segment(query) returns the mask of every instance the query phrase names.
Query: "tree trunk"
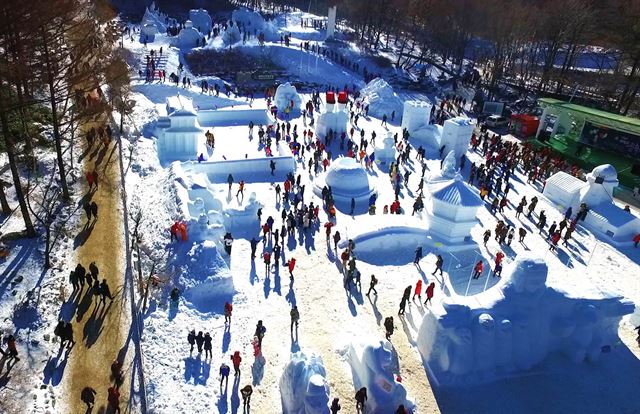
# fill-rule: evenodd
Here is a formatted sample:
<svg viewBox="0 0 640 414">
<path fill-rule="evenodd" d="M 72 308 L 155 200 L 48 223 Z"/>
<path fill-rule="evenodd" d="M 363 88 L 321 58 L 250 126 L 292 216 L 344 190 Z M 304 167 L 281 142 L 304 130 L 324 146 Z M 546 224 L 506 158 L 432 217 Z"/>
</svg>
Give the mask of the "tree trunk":
<svg viewBox="0 0 640 414">
<path fill-rule="evenodd" d="M 26 231 L 28 237 L 34 237 L 36 234 L 25 199 L 20 180 L 19 172 L 17 166 L 15 154 L 15 145 L 9 127 L 7 115 L 4 106 L 4 94 L 2 91 L 2 81 L 0 78 L 0 122 L 5 143 L 5 147 L 7 154 L 17 197 L 24 222 Z"/>
<path fill-rule="evenodd" d="M 45 241 L 45 259 L 44 268 L 48 270 L 51 266 L 50 260 L 51 246 L 50 240 L 51 238 L 51 226 L 52 224 L 47 223 L 45 231 L 45 236 L 46 234 Z"/>
<path fill-rule="evenodd" d="M 66 177 L 62 148 L 61 138 L 59 128 L 59 124 L 56 97 L 54 74 L 51 65 L 49 50 L 45 31 L 42 30 L 43 50 L 47 72 L 47 81 L 49 89 L 53 131 L 56 153 L 58 167 L 59 171 L 63 200 L 68 201 L 70 198 Z"/>
<path fill-rule="evenodd" d="M 11 213 L 11 209 L 8 203 L 5 191 L 4 185 L 0 181 L 0 206 L 3 214 L 8 215 Z"/>
</svg>

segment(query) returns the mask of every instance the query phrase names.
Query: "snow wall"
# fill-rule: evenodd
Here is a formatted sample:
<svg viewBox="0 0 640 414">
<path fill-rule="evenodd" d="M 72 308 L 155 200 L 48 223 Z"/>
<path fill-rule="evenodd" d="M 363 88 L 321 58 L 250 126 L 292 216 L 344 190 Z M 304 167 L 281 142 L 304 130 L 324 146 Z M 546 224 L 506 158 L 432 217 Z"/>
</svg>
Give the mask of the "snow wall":
<svg viewBox="0 0 640 414">
<path fill-rule="evenodd" d="M 259 158 L 243 159 L 220 161 L 211 161 L 199 163 L 192 161 L 188 161 L 183 164 L 185 169 L 194 173 L 202 173 L 206 174 L 211 182 L 216 183 L 225 183 L 229 174 L 233 174 L 236 183 L 243 179 L 246 183 L 259 182 L 271 182 L 290 172 L 295 172 L 296 166 L 295 160 L 289 148 L 286 143 L 281 141 L 278 145 L 277 150 L 278 156 Z M 277 177 L 271 176 L 270 163 L 273 160 L 276 164 L 276 171 Z"/>
<path fill-rule="evenodd" d="M 361 91 L 361 99 L 365 102 L 369 104 L 369 115 L 373 116 L 381 119 L 385 113 L 391 122 L 391 115 L 395 110 L 395 120 L 400 120 L 403 112 L 403 103 L 399 96 L 394 92 L 392 87 L 384 80 L 380 78 L 375 78 L 368 83 Z"/>
<path fill-rule="evenodd" d="M 199 110 L 197 114 L 199 123 L 201 127 L 214 127 L 233 126 L 244 125 L 248 126 L 250 122 L 253 122 L 256 127 L 262 125 L 266 126 L 274 123 L 274 121 L 268 114 L 266 109 L 235 109 L 231 110 Z"/>
<path fill-rule="evenodd" d="M 462 386 L 525 373 L 544 360 L 551 352 L 561 352 L 577 364 L 585 360 L 594 361 L 620 341 L 617 332 L 621 317 L 634 312 L 634 304 L 622 297 L 593 290 L 579 298 L 556 287 L 550 287 L 546 284 L 548 268 L 543 258 L 530 254 L 521 254 L 511 265 L 505 277 L 493 287 L 478 295 L 445 299 L 441 306 L 434 306 L 431 312 L 426 313 L 418 332 L 418 348 L 432 379 L 440 386 Z"/>
<path fill-rule="evenodd" d="M 396 380 L 397 368 L 397 361 L 394 361 L 394 354 L 391 342 L 384 340 L 366 339 L 360 342 L 351 343 L 348 353 L 348 361 L 351 367 L 355 391 L 366 386 L 368 399 L 365 405 L 365 412 L 369 414 L 385 414 L 394 413 L 400 404 L 404 404 L 405 408 L 412 410 L 414 406 L 413 402 L 408 400 L 406 390 L 402 384 Z"/>
<path fill-rule="evenodd" d="M 282 405 L 282 412 L 285 414 L 329 414 L 329 386 L 326 379 L 326 372 L 321 357 L 312 353 L 308 356 L 305 352 L 299 351 L 291 355 L 291 359 L 284 369 L 280 381 L 280 389 Z"/>
</svg>

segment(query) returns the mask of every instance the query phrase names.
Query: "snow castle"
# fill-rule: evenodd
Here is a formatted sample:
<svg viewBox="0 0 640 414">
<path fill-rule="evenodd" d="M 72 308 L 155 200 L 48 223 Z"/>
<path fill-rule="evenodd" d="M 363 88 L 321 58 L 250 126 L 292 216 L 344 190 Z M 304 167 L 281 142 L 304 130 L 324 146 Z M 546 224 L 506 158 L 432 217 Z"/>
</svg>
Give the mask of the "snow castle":
<svg viewBox="0 0 640 414">
<path fill-rule="evenodd" d="M 430 177 L 426 189 L 429 196 L 425 210 L 428 224 L 429 232 L 449 244 L 457 244 L 469 241 L 471 229 L 477 224 L 477 210 L 484 204 L 475 191 L 465 182 L 456 170 L 455 165 L 454 151 L 452 150 L 445 158 L 441 171 Z"/>
<path fill-rule="evenodd" d="M 170 157 L 173 159 L 195 159 L 198 155 L 198 151 L 204 146 L 204 131 L 200 126 L 198 120 L 198 116 L 191 99 L 180 95 L 167 97 L 165 106 L 166 112 L 166 116 L 160 116 L 156 125 L 155 134 L 157 138 L 157 148 L 160 159 Z"/>
<path fill-rule="evenodd" d="M 458 386 L 473 383 L 493 381 L 502 377 L 525 372 L 545 360 L 551 352 L 560 352 L 576 363 L 588 360 L 593 362 L 620 340 L 617 335 L 618 326 L 622 317 L 634 311 L 634 304 L 620 296 L 595 290 L 586 291 L 580 295 L 547 285 L 548 266 L 542 258 L 531 254 L 521 254 L 513 262 L 505 277 L 493 287 L 482 293 L 468 297 L 447 298 L 425 315 L 418 332 L 418 348 L 432 378 L 440 385 Z"/>
<path fill-rule="evenodd" d="M 611 164 L 604 164 L 596 167 L 586 175 L 586 182 L 564 172 L 558 172 L 547 179 L 543 193 L 551 201 L 564 213 L 571 206 L 574 215 L 578 212 L 581 204 L 585 203 L 589 210 L 582 224 L 601 238 L 616 244 L 630 244 L 634 235 L 640 233 L 640 219 L 632 213 L 625 211 L 613 202 L 613 191 L 618 185 L 617 172 Z"/>
</svg>

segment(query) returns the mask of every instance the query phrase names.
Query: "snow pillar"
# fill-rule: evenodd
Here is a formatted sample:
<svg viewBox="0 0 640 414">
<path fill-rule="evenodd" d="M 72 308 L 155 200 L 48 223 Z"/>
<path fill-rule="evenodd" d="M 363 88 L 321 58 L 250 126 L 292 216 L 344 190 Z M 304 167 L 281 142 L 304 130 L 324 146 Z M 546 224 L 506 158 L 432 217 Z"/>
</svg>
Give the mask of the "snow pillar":
<svg viewBox="0 0 640 414">
<path fill-rule="evenodd" d="M 327 30 L 326 37 L 327 39 L 333 37 L 335 32 L 335 24 L 336 20 L 337 6 L 331 6 L 333 7 L 329 7 L 328 12 Z"/>
</svg>

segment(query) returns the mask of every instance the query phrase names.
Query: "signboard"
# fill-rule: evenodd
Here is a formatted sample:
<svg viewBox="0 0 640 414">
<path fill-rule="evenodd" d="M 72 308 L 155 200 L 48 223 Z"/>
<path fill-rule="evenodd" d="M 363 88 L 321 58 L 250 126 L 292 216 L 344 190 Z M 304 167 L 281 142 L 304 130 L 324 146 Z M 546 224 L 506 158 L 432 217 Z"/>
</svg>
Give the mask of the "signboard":
<svg viewBox="0 0 640 414">
<path fill-rule="evenodd" d="M 275 80 L 275 74 L 271 73 L 264 73 L 254 72 L 251 76 L 252 80 L 267 81 L 271 81 Z"/>
<path fill-rule="evenodd" d="M 584 126 L 579 140 L 583 144 L 604 150 L 615 152 L 630 158 L 640 159 L 640 136 L 625 132 L 615 130 L 607 127 L 596 125 L 587 121 Z"/>
</svg>

